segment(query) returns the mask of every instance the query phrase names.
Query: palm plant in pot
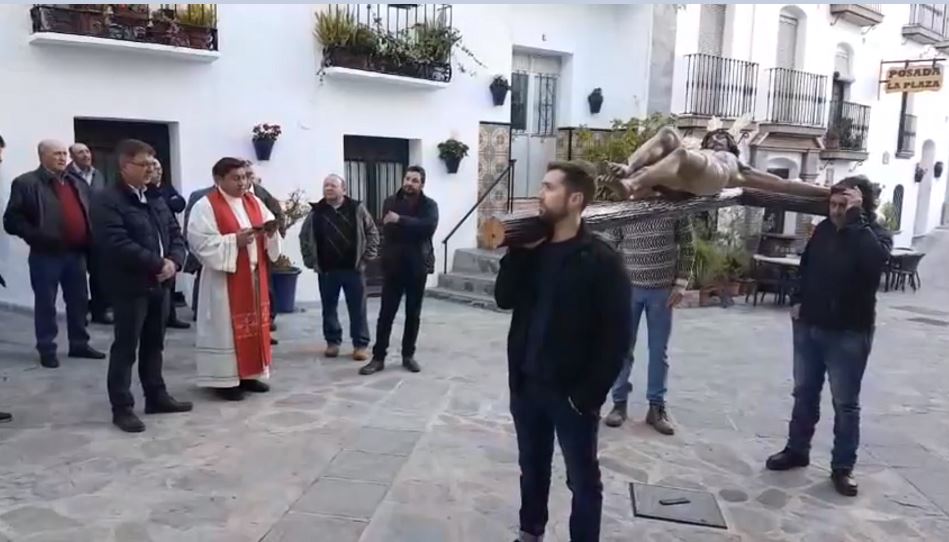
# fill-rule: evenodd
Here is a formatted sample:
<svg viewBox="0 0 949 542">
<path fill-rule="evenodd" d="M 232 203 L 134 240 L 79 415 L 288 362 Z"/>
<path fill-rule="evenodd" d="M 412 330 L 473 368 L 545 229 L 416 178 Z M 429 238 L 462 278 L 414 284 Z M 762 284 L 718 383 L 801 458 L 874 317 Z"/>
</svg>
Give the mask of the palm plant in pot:
<svg viewBox="0 0 949 542">
<path fill-rule="evenodd" d="M 281 127 L 276 124 L 263 123 L 256 125 L 253 129 L 253 133 L 252 138 L 256 156 L 259 161 L 269 161 L 274 144 L 282 132 Z"/>
<path fill-rule="evenodd" d="M 469 147 L 464 143 L 452 138 L 438 144 L 439 156 L 445 163 L 447 168 L 448 173 L 453 174 L 457 173 L 461 159 L 467 155 Z"/>
<path fill-rule="evenodd" d="M 278 313 L 295 313 L 295 296 L 298 277 L 302 272 L 300 268 L 294 265 L 287 255 L 283 254 L 273 263 L 271 271 L 274 294 L 274 310 Z M 297 189 L 291 193 L 287 199 L 282 203 L 284 214 L 284 219 L 281 225 L 281 232 L 286 232 L 297 222 L 305 218 L 310 210 L 310 206 L 307 202 L 305 194 L 302 189 Z"/>
<path fill-rule="evenodd" d="M 489 87 L 492 96 L 493 102 L 495 106 L 503 106 L 505 102 L 507 94 L 511 87 L 509 81 L 502 75 L 496 75 Z"/>
</svg>

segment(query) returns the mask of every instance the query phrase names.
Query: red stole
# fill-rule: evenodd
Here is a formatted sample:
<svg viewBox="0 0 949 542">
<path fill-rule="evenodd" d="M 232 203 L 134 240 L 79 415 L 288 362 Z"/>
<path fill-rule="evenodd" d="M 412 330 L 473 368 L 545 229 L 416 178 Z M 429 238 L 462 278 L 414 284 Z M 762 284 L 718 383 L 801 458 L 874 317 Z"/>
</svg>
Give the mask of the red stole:
<svg viewBox="0 0 949 542">
<path fill-rule="evenodd" d="M 272 358 L 270 339 L 270 311 L 268 270 L 269 262 L 263 235 L 256 238 L 258 257 L 257 265 L 258 287 L 255 291 L 248 250 L 245 246 L 238 249 L 236 272 L 227 275 L 228 295 L 239 375 L 242 380 L 262 374 L 270 366 Z M 221 235 L 236 233 L 242 229 L 234 213 L 223 195 L 216 189 L 207 194 Z M 242 198 L 243 206 L 253 226 L 258 227 L 263 225 L 262 212 L 253 195 L 245 194 Z"/>
</svg>

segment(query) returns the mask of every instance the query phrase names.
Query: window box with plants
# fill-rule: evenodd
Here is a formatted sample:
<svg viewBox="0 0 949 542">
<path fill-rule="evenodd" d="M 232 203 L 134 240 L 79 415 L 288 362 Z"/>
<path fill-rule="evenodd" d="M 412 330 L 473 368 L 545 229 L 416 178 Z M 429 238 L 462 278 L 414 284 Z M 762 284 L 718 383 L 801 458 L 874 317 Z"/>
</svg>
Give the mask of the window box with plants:
<svg viewBox="0 0 949 542">
<path fill-rule="evenodd" d="M 383 20 L 388 25 L 391 19 L 377 11 L 383 9 L 372 5 L 357 5 L 335 4 L 316 14 L 315 34 L 323 49 L 321 75 L 331 68 L 345 68 L 426 80 L 442 83 L 450 82 L 452 77 L 452 54 L 455 49 L 461 50 L 478 64 L 482 65 L 462 43 L 460 31 L 445 23 L 444 18 L 433 15 L 440 10 L 451 10 L 449 5 L 426 5 L 418 21 L 401 28 L 391 29 L 383 26 Z M 429 9 L 436 10 L 430 14 Z"/>
<path fill-rule="evenodd" d="M 259 161 L 268 161 L 271 156 L 274 144 L 281 134 L 282 130 L 280 126 L 276 124 L 263 123 L 255 126 L 252 132 L 252 140 L 256 156 Z"/>
<path fill-rule="evenodd" d="M 449 174 L 454 174 L 458 171 L 462 158 L 467 156 L 469 148 L 466 144 L 455 139 L 449 139 L 438 144 L 439 156 L 444 162 Z"/>
<path fill-rule="evenodd" d="M 296 291 L 298 278 L 302 271 L 299 267 L 295 266 L 287 255 L 282 254 L 272 266 L 271 270 L 274 298 L 274 310 L 278 313 L 291 313 L 295 312 Z M 284 220 L 280 230 L 283 235 L 295 224 L 306 217 L 310 210 L 310 206 L 302 189 L 297 189 L 291 193 L 287 199 L 282 203 L 284 214 Z"/>
</svg>

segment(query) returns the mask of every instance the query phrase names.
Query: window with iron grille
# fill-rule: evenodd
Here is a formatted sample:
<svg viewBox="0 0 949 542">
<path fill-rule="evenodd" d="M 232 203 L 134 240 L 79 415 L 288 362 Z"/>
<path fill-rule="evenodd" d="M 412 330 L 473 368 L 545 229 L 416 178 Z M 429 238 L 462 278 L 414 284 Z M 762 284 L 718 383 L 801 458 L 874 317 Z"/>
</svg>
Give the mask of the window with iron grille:
<svg viewBox="0 0 949 542">
<path fill-rule="evenodd" d="M 527 128 L 527 109 L 528 87 L 529 77 L 527 73 L 521 72 L 512 73 L 511 88 L 511 129 L 517 131 L 525 131 Z"/>
<path fill-rule="evenodd" d="M 898 132 L 897 150 L 896 154 L 897 158 L 908 158 L 914 155 L 916 140 L 916 133 L 917 117 L 911 113 L 913 109 L 913 98 L 911 94 L 903 92 Z"/>
<path fill-rule="evenodd" d="M 904 189 L 902 185 L 898 185 L 894 188 L 892 202 L 895 221 L 897 230 L 901 230 L 901 223 L 903 203 L 904 193 Z"/>
<path fill-rule="evenodd" d="M 556 88 L 557 86 L 557 76 L 549 74 L 536 74 L 537 89 L 536 116 L 535 135 L 548 136 L 555 135 Z"/>
</svg>

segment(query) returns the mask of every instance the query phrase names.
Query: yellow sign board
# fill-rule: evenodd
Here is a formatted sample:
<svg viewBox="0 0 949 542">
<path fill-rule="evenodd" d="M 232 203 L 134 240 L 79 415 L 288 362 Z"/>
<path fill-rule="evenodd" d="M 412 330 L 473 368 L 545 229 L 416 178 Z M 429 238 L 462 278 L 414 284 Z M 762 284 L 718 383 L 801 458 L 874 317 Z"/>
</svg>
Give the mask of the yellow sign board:
<svg viewBox="0 0 949 542">
<path fill-rule="evenodd" d="M 885 81 L 887 93 L 910 93 L 941 90 L 943 83 L 943 66 L 930 64 L 904 67 L 894 67 L 888 69 Z"/>
</svg>

